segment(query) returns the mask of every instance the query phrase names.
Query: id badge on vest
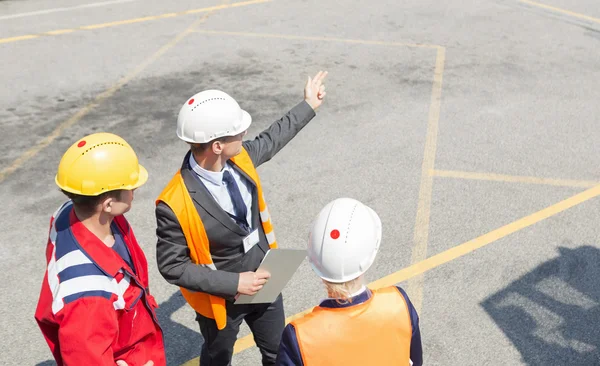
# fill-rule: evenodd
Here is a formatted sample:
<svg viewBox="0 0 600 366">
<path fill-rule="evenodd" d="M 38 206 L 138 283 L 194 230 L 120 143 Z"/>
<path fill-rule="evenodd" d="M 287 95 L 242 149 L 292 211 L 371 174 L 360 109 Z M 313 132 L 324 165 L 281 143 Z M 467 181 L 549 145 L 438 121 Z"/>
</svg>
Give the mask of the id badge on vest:
<svg viewBox="0 0 600 366">
<path fill-rule="evenodd" d="M 243 239 L 244 251 L 246 253 L 256 245 L 259 241 L 259 232 L 256 228 L 253 232 Z"/>
</svg>

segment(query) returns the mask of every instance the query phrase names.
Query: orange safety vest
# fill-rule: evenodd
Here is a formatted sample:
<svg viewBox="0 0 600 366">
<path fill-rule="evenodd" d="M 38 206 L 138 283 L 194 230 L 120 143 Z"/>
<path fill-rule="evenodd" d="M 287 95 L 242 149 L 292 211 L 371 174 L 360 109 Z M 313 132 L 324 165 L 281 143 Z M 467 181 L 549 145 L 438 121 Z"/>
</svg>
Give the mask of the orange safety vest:
<svg viewBox="0 0 600 366">
<path fill-rule="evenodd" d="M 203 224 L 186 187 L 180 171 L 178 171 L 171 180 L 156 200 L 155 205 L 161 201 L 168 205 L 176 216 L 181 227 L 189 249 L 192 262 L 216 270 L 211 257 L 209 240 Z M 264 199 L 263 192 L 257 172 L 246 150 L 243 147 L 240 153 L 230 160 L 250 177 L 257 188 L 259 210 L 262 226 L 268 242 L 271 249 L 276 249 L 277 245 L 268 209 Z M 195 311 L 208 318 L 215 319 L 219 331 L 226 326 L 226 313 L 225 302 L 223 298 L 205 293 L 193 291 L 180 287 L 183 296 Z"/>
<path fill-rule="evenodd" d="M 343 365 L 409 365 L 412 328 L 408 306 L 402 294 L 394 287 L 388 287 L 373 292 L 373 296 L 363 303 L 346 307 L 336 308 L 315 307 L 311 313 L 290 323 L 294 326 L 302 359 L 305 366 L 326 365 L 338 364 Z"/>
</svg>

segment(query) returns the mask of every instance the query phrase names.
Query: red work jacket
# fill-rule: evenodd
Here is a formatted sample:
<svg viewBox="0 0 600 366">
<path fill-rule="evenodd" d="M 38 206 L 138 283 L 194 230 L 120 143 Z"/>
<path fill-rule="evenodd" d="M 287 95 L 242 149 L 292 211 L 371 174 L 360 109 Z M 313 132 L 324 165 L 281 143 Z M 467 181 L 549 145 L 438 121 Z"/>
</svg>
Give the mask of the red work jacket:
<svg viewBox="0 0 600 366">
<path fill-rule="evenodd" d="M 134 269 L 130 267 L 116 251 L 108 247 L 78 220 L 69 200 L 51 217 L 49 237 L 46 250 L 47 266 L 35 315 L 36 320 L 58 365 L 115 365 L 117 360 L 126 361 L 129 366 L 139 366 L 152 359 L 155 366 L 166 365 L 162 330 L 158 323 L 155 310 L 158 306 L 148 290 L 147 261 L 126 219 L 122 216 L 116 217 L 113 223 L 117 228 L 130 255 Z"/>
</svg>

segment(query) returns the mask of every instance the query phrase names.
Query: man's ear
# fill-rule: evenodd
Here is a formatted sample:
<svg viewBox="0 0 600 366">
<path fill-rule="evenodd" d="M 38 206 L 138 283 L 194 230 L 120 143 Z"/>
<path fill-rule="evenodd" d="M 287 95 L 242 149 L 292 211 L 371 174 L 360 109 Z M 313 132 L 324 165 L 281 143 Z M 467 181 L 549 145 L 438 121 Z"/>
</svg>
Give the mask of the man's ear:
<svg viewBox="0 0 600 366">
<path fill-rule="evenodd" d="M 101 209 L 102 211 L 107 213 L 111 213 L 112 209 L 112 205 L 114 204 L 115 200 L 113 197 L 107 197 L 101 201 L 102 208 Z"/>
<path fill-rule="evenodd" d="M 214 141 L 211 146 L 213 153 L 217 155 L 221 155 L 223 151 L 224 146 L 222 142 L 217 140 L 218 141 Z"/>
</svg>

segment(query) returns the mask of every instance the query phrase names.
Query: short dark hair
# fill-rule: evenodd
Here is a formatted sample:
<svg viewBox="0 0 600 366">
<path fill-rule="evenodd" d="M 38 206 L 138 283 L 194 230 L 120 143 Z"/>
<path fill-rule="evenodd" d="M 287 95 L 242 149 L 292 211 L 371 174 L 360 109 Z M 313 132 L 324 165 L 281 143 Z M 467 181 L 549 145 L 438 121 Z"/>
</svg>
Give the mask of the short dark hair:
<svg viewBox="0 0 600 366">
<path fill-rule="evenodd" d="M 114 190 L 102 193 L 98 195 L 94 196 L 88 196 L 72 193 L 61 189 L 62 193 L 72 200 L 75 207 L 87 214 L 93 213 L 96 206 L 103 200 L 107 198 L 114 198 L 119 201 L 121 200 L 123 190 Z"/>
<path fill-rule="evenodd" d="M 203 153 L 210 148 L 211 148 L 213 143 L 218 141 L 224 143 L 224 142 L 228 142 L 234 138 L 236 136 L 222 136 L 224 137 L 217 138 L 205 143 L 190 143 L 190 148 L 193 154 L 199 154 Z"/>
</svg>

